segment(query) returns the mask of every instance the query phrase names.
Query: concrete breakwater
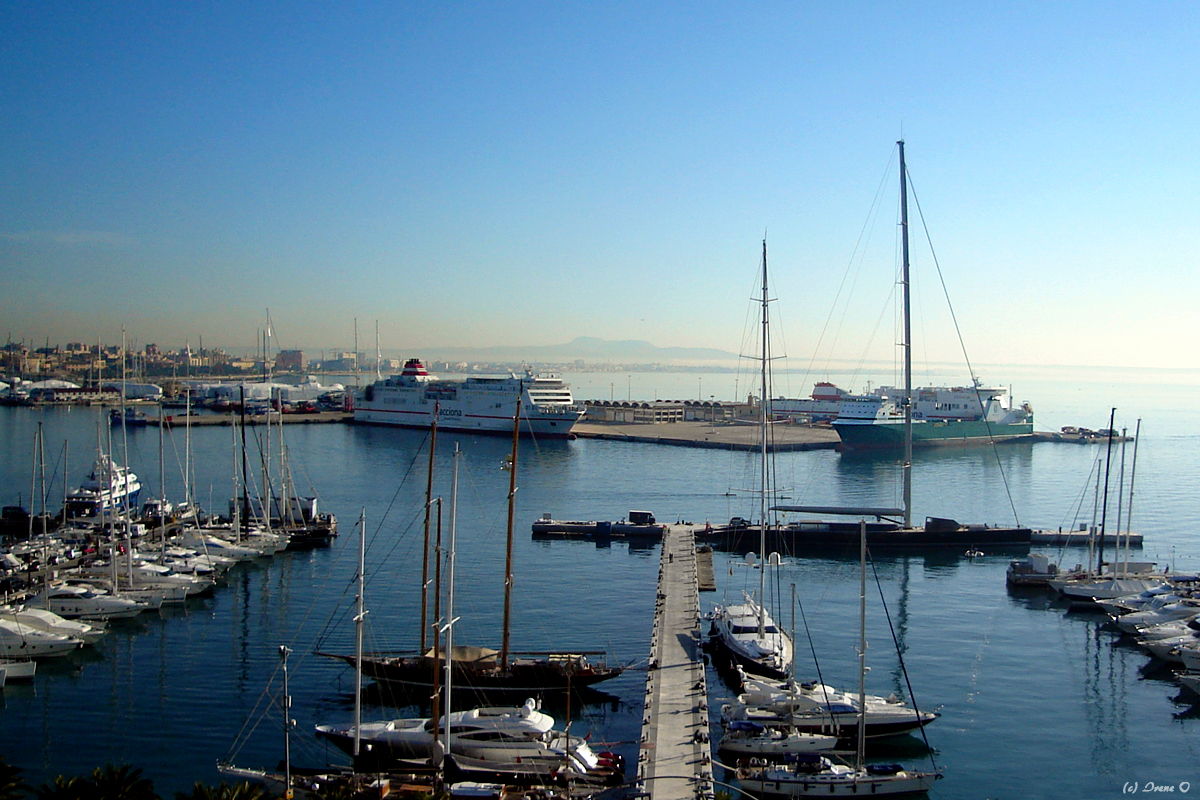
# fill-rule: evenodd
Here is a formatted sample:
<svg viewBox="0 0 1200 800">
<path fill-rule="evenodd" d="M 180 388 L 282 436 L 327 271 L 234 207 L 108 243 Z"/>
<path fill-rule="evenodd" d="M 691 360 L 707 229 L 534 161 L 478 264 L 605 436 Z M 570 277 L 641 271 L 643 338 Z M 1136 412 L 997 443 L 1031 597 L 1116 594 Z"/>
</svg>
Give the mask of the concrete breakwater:
<svg viewBox="0 0 1200 800">
<path fill-rule="evenodd" d="M 163 419 L 165 426 L 178 427 L 188 424 L 195 426 L 227 426 L 236 424 L 263 425 L 268 423 L 301 424 L 336 423 L 346 423 L 354 421 L 352 412 L 334 411 L 324 411 L 315 413 L 279 414 L 275 413 L 248 415 L 243 418 L 239 413 L 220 414 L 164 415 Z M 157 416 L 151 416 L 144 425 L 150 427 L 158 426 Z"/>
</svg>

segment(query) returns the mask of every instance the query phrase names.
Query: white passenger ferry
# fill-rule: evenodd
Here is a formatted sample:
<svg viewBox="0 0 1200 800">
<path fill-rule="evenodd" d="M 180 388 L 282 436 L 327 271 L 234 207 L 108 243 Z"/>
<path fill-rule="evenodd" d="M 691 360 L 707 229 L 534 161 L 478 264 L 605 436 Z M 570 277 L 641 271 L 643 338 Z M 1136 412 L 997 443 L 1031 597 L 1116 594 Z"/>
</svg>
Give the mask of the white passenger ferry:
<svg viewBox="0 0 1200 800">
<path fill-rule="evenodd" d="M 440 380 L 429 374 L 420 359 L 408 359 L 399 375 L 376 381 L 357 394 L 354 403 L 354 421 L 359 423 L 421 428 L 430 428 L 436 411 L 439 429 L 486 433 L 511 433 L 518 397 L 521 403 L 520 430 L 522 434 L 546 437 L 568 437 L 575 423 L 584 413 L 584 405 L 575 403 L 568 386 L 558 376 L 538 375 L 527 370 L 525 374 L 489 377 L 473 376 L 461 381 Z"/>
</svg>

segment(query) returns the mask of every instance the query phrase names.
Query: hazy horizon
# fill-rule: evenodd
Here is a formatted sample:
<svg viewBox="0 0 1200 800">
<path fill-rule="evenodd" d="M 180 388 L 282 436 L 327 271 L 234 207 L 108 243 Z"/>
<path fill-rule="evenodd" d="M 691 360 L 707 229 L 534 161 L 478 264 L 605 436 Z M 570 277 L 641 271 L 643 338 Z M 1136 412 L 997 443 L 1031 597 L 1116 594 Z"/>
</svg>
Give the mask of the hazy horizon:
<svg viewBox="0 0 1200 800">
<path fill-rule="evenodd" d="M 753 333 L 762 241 L 767 238 L 776 351 L 852 360 L 889 360 L 895 345 L 898 200 L 895 140 L 907 141 L 913 262 L 914 358 L 949 362 L 966 350 L 977 363 L 1197 368 L 1200 356 L 1187 337 L 1200 293 L 1199 158 L 1191 141 L 1200 119 L 1193 96 L 1200 8 L 1190 4 L 1018 3 L 988 9 L 944 2 L 902 8 L 889 4 L 635 4 L 301 3 L 184 6 L 147 3 L 5 4 L 4 93 L 0 93 L 1 334 L 28 341 L 130 341 L 252 352 L 270 313 L 274 340 L 283 349 L 352 350 L 357 318 L 360 352 L 373 352 L 376 321 L 384 352 L 418 354 L 449 347 L 535 347 L 584 336 L 738 352 Z"/>
</svg>

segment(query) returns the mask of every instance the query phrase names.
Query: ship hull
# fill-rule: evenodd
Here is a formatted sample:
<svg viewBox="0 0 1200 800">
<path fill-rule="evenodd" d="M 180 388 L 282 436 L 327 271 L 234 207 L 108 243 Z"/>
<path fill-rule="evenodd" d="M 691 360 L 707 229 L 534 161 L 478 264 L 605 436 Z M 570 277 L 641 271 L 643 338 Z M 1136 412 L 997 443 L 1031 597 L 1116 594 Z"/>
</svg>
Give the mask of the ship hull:
<svg viewBox="0 0 1200 800">
<path fill-rule="evenodd" d="M 1008 424 L 987 423 L 982 421 L 914 421 L 912 427 L 913 447 L 950 446 L 977 444 L 992 441 L 1007 441 L 1031 439 L 1033 434 L 1032 417 L 1020 422 Z M 858 450 L 903 448 L 905 439 L 905 427 L 903 422 L 875 422 L 863 423 L 835 421 L 833 425 L 840 437 L 842 448 Z"/>
<path fill-rule="evenodd" d="M 571 660 L 579 658 L 578 654 L 518 659 L 506 669 L 455 662 L 453 680 L 456 689 L 484 694 L 525 694 L 549 691 L 577 691 L 620 675 L 625 668 L 599 664 L 571 668 Z M 362 670 L 365 677 L 409 690 L 430 690 L 435 684 L 433 659 L 418 657 L 381 657 L 363 656 Z M 335 656 L 354 666 L 355 656 Z"/>
<path fill-rule="evenodd" d="M 470 412 L 461 408 L 439 408 L 438 421 L 438 430 L 486 434 L 511 435 L 513 423 L 512 415 L 504 416 Z M 431 411 L 407 411 L 358 406 L 354 411 L 354 422 L 358 424 L 379 425 L 417 429 L 429 429 L 432 425 L 433 415 Z M 543 438 L 568 438 L 575 423 L 582 414 L 572 412 L 563 414 L 522 416 L 520 424 L 521 435 L 531 435 Z"/>
<path fill-rule="evenodd" d="M 971 524 L 960 524 L 952 520 L 931 519 L 922 527 L 907 528 L 891 523 L 869 523 L 866 535 L 868 547 L 879 550 L 915 550 L 949 548 L 961 551 L 972 548 L 992 552 L 999 548 L 1029 548 L 1032 530 L 1024 527 L 999 527 Z M 860 527 L 858 522 L 812 521 L 770 529 L 766 536 L 767 547 L 786 548 L 788 552 L 801 553 L 812 551 L 857 549 L 860 545 Z M 737 530 L 725 529 L 709 539 L 723 549 L 735 551 L 749 551 L 758 547 L 759 534 L 757 527 Z"/>
</svg>

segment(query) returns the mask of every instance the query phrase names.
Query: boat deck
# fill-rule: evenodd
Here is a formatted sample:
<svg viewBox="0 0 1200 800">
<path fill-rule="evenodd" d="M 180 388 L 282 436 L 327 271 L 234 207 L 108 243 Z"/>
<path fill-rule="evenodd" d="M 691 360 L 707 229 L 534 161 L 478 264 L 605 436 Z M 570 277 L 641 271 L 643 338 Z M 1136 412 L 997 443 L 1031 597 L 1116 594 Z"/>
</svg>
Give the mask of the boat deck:
<svg viewBox="0 0 1200 800">
<path fill-rule="evenodd" d="M 670 525 L 664 534 L 649 662 L 637 780 L 642 790 L 654 800 L 713 800 L 714 790 L 710 750 L 706 683 L 703 659 L 695 541 L 691 526 Z"/>
</svg>

